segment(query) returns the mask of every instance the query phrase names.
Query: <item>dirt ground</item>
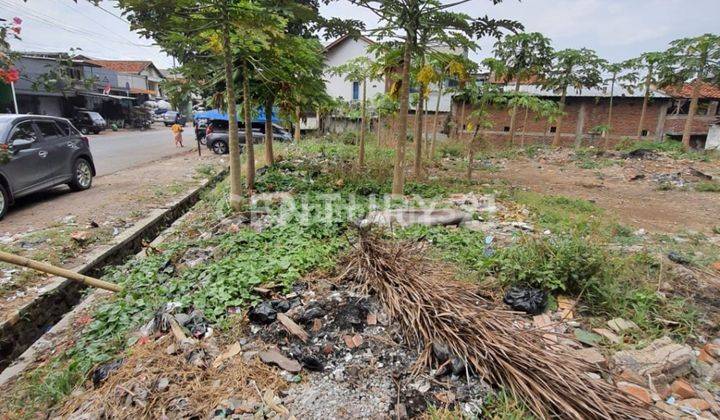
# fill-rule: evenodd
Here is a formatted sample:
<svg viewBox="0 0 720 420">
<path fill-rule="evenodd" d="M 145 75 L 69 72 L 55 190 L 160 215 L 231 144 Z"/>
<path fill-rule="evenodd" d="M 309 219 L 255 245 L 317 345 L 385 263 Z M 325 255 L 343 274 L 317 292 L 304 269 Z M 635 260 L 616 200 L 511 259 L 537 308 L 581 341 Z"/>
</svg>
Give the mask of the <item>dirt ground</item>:
<svg viewBox="0 0 720 420">
<path fill-rule="evenodd" d="M 616 217 L 620 222 L 635 227 L 657 232 L 673 233 L 685 230 L 692 230 L 706 234 L 711 233 L 713 228 L 720 224 L 720 192 L 700 192 L 687 187 L 666 189 L 661 186 L 656 176 L 680 173 L 683 179 L 693 178 L 687 173 L 693 168 L 713 177 L 713 181 L 720 178 L 720 165 L 716 162 L 698 162 L 686 160 L 654 159 L 641 159 L 613 160 L 610 166 L 591 169 L 582 168 L 570 159 L 568 150 L 531 158 L 524 158 L 498 162 L 498 172 L 478 172 L 477 177 L 491 181 L 504 180 L 514 186 L 545 194 L 560 195 L 590 200 Z M 641 178 L 632 180 L 636 175 Z"/>
<path fill-rule="evenodd" d="M 192 150 L 185 153 L 95 178 L 91 189 L 76 193 L 63 186 L 49 191 L 22 198 L 10 211 L 0 226 L 0 241 L 3 247 L 26 256 L 72 268 L 97 246 L 107 242 L 147 215 L 149 210 L 162 207 L 181 195 L 205 177 L 201 172 L 210 168 L 216 171 L 225 164 L 225 158 L 210 154 L 199 157 Z M 48 281 L 50 277 L 33 272 L 3 266 L 0 293 L 0 318 L 4 318 L 15 309 L 34 298 Z M 67 236 L 78 231 L 87 231 L 91 237 L 86 241 L 75 241 Z"/>
</svg>

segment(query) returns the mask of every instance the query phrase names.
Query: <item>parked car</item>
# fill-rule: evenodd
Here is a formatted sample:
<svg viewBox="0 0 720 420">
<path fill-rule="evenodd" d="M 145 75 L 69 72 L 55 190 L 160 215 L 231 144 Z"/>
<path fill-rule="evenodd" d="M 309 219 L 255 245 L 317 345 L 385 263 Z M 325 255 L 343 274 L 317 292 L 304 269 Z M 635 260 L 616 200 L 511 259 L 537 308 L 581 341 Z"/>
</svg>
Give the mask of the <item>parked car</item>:
<svg viewBox="0 0 720 420">
<path fill-rule="evenodd" d="M 97 134 L 107 129 L 107 124 L 103 117 L 99 113 L 91 111 L 79 110 L 73 119 L 74 126 L 78 128 L 82 134 L 87 134 L 92 133 Z"/>
<path fill-rule="evenodd" d="M 162 121 L 165 126 L 170 126 L 176 123 L 176 122 L 182 126 L 185 126 L 187 119 L 184 115 L 176 111 L 166 111 L 162 116 Z"/>
<path fill-rule="evenodd" d="M 0 219 L 6 214 L 8 208 L 17 198 L 66 183 L 73 191 L 85 190 L 91 187 L 93 177 L 96 173 L 88 139 L 66 119 L 46 116 L 10 114 L 0 114 Z"/>
<path fill-rule="evenodd" d="M 225 154 L 229 152 L 228 141 L 228 121 L 224 120 L 210 120 L 206 125 L 205 143 L 209 149 L 213 150 L 217 154 Z M 265 136 L 265 124 L 261 122 L 252 122 L 253 143 L 258 144 L 263 143 Z M 273 124 L 273 135 L 275 140 L 280 141 L 292 141 L 292 136 L 288 132 L 278 125 Z M 238 122 L 239 135 L 241 150 L 244 146 L 245 140 L 245 132 L 243 122 Z"/>
</svg>

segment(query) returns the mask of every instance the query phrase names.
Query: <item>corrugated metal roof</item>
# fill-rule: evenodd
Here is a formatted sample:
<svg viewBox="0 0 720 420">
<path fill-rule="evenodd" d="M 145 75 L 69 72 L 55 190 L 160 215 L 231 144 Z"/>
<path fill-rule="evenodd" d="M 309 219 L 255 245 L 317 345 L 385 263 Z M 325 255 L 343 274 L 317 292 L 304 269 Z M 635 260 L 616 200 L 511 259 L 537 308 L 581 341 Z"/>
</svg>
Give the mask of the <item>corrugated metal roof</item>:
<svg viewBox="0 0 720 420">
<path fill-rule="evenodd" d="M 567 97 L 610 97 L 610 89 L 609 88 L 596 88 L 577 90 L 569 88 L 567 93 Z M 525 84 L 520 86 L 520 92 L 536 96 L 560 97 L 560 93 L 544 88 L 539 85 L 531 85 Z M 636 90 L 632 92 L 617 86 L 615 86 L 613 97 L 644 97 L 644 90 Z M 670 98 L 665 93 L 658 91 L 651 91 L 651 96 L 657 98 Z M 507 85 L 503 87 L 505 92 L 512 92 L 516 89 L 514 85 Z"/>
</svg>

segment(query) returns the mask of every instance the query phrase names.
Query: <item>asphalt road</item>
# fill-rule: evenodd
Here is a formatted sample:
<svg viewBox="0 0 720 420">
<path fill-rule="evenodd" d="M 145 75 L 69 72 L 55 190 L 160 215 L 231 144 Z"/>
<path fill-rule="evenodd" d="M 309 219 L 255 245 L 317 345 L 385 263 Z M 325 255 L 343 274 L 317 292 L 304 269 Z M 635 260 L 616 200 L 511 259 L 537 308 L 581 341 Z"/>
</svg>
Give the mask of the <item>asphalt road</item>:
<svg viewBox="0 0 720 420">
<path fill-rule="evenodd" d="M 174 145 L 172 134 L 169 129 L 156 122 L 150 130 L 140 131 L 135 130 L 131 131 L 113 132 L 109 130 L 96 135 L 88 136 L 98 176 L 109 174 L 138 165 L 187 151 L 196 144 L 192 130 L 192 126 L 186 125 L 183 135 L 185 148 L 181 149 Z"/>
</svg>

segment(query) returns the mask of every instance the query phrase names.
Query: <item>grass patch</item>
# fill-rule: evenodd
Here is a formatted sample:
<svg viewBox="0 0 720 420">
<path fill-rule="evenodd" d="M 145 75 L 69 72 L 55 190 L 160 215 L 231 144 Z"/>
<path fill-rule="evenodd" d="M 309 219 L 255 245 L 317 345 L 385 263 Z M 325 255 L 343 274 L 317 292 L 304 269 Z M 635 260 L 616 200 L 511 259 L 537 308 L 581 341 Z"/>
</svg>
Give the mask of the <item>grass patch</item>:
<svg viewBox="0 0 720 420">
<path fill-rule="evenodd" d="M 681 142 L 667 139 L 659 142 L 649 140 L 637 141 L 628 140 L 619 144 L 616 149 L 627 153 L 642 149 L 650 150 L 663 153 L 675 159 L 685 159 L 708 162 L 717 160 L 718 155 L 710 151 L 689 150 L 685 150 Z"/>
<path fill-rule="evenodd" d="M 716 193 L 720 192 L 720 183 L 716 182 L 708 181 L 703 181 L 696 184 L 695 185 L 695 190 L 699 192 L 712 192 Z"/>
</svg>

